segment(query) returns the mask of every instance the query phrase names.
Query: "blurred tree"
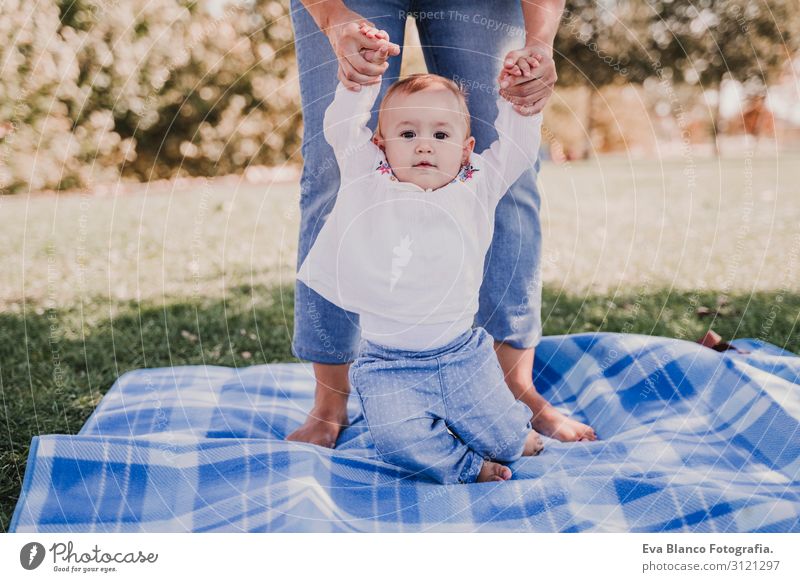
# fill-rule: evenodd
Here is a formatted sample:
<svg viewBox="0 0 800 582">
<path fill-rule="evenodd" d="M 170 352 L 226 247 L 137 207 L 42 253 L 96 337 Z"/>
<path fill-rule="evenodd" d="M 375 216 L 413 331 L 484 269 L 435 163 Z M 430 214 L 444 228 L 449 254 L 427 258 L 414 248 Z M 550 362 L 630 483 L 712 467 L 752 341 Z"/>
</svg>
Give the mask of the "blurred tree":
<svg viewBox="0 0 800 582">
<path fill-rule="evenodd" d="M 653 68 L 662 67 L 661 72 L 675 83 L 697 85 L 717 96 L 710 112 L 710 127 L 715 150 L 718 154 L 719 112 L 719 89 L 724 78 L 728 77 L 743 83 L 749 97 L 763 96 L 768 85 L 776 80 L 786 64 L 800 47 L 800 2 L 796 0 L 699 0 L 689 3 L 667 0 L 655 0 L 649 3 L 652 13 L 648 29 L 647 53 Z"/>
<path fill-rule="evenodd" d="M 640 38 L 647 25 L 646 14 L 641 8 L 641 3 L 634 0 L 567 0 L 560 28 L 554 46 L 554 56 L 559 77 L 558 84 L 566 86 L 584 86 L 587 99 L 586 108 L 584 157 L 588 157 L 593 149 L 594 120 L 596 113 L 596 99 L 603 88 L 610 85 L 644 81 L 648 73 L 642 62 L 644 53 L 641 49 Z"/>
<path fill-rule="evenodd" d="M 127 175 L 142 179 L 180 175 L 216 175 L 241 172 L 249 164 L 281 164 L 299 150 L 301 119 L 288 0 L 205 0 L 62 0 L 40 4 L 14 0 L 5 0 L 0 7 L 0 135 L 0 190 L 5 192 L 86 187 Z"/>
<path fill-rule="evenodd" d="M 587 139 L 591 140 L 595 97 L 601 87 L 624 82 L 640 83 L 656 77 L 665 83 L 697 85 L 717 92 L 726 75 L 743 83 L 751 97 L 763 95 L 766 86 L 779 76 L 785 64 L 800 47 L 800 2 L 796 0 L 698 0 L 692 3 L 673 0 L 653 0 L 646 2 L 622 0 L 568 0 L 555 46 L 559 83 L 568 86 L 583 85 L 588 88 L 589 101 L 586 128 Z M 718 98 L 710 120 L 715 146 L 719 120 Z"/>
</svg>

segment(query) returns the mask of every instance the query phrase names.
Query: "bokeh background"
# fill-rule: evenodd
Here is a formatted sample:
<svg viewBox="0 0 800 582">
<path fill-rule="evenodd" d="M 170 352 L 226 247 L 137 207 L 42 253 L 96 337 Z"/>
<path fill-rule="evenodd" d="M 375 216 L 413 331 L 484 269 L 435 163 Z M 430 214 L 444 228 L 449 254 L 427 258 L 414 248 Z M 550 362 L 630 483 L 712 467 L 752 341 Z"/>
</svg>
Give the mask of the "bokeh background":
<svg viewBox="0 0 800 582">
<path fill-rule="evenodd" d="M 117 376 L 132 368 L 191 364 L 238 366 L 293 360 L 289 349 L 292 327 L 302 121 L 288 0 L 51 0 L 44 2 L 4 0 L 0 5 L 0 397 L 0 529 L 6 529 L 20 488 L 31 435 L 77 432 Z M 555 48 L 559 82 L 545 112 L 541 174 L 543 231 L 544 329 L 546 334 L 610 331 L 662 335 L 694 341 L 713 328 L 725 338 L 754 337 L 800 353 L 800 4 L 795 0 L 720 0 L 680 1 L 568 0 Z M 413 18 L 407 21 L 403 73 L 425 71 Z"/>
</svg>

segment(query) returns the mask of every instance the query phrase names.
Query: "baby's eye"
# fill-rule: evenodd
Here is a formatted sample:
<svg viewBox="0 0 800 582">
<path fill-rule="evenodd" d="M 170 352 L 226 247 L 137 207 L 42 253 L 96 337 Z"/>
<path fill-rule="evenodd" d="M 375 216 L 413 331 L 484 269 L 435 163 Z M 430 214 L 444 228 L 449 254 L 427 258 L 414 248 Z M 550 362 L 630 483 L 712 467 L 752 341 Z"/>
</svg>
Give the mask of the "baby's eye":
<svg viewBox="0 0 800 582">
<path fill-rule="evenodd" d="M 402 138 L 407 139 L 411 139 L 415 137 L 415 133 L 412 131 L 405 131 L 400 134 Z"/>
<path fill-rule="evenodd" d="M 447 139 L 448 135 L 448 134 L 442 131 L 438 131 L 434 133 L 434 135 L 435 139 L 444 140 L 442 139 Z"/>
</svg>

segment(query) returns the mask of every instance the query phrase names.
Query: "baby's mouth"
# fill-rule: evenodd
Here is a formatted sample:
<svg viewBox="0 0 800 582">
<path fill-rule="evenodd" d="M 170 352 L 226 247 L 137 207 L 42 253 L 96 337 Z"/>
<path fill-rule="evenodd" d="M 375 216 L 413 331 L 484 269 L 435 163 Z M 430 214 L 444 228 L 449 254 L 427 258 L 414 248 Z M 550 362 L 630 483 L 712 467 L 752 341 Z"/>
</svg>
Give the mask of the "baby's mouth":
<svg viewBox="0 0 800 582">
<path fill-rule="evenodd" d="M 421 168 L 434 168 L 436 167 L 433 163 L 423 161 L 414 165 L 414 167 Z"/>
</svg>

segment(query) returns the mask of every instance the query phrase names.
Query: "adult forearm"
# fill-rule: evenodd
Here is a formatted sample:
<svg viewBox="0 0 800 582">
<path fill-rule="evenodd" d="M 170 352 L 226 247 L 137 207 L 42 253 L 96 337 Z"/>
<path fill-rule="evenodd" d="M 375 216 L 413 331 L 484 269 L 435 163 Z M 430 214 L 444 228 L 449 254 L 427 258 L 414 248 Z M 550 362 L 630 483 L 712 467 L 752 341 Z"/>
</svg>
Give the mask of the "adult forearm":
<svg viewBox="0 0 800 582">
<path fill-rule="evenodd" d="M 346 19 L 348 14 L 352 14 L 352 10 L 348 9 L 342 0 L 300 0 L 321 30 L 327 34 L 328 29 Z"/>
<path fill-rule="evenodd" d="M 534 45 L 546 49 L 552 57 L 554 39 L 558 31 L 566 0 L 522 0 L 522 9 L 526 32 L 526 45 L 530 46 Z"/>
</svg>

